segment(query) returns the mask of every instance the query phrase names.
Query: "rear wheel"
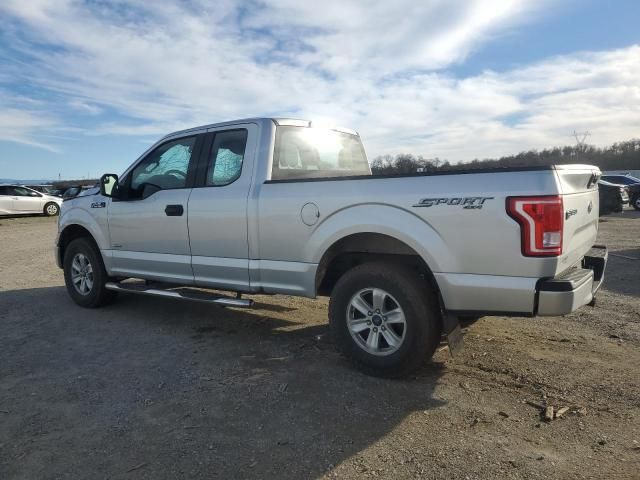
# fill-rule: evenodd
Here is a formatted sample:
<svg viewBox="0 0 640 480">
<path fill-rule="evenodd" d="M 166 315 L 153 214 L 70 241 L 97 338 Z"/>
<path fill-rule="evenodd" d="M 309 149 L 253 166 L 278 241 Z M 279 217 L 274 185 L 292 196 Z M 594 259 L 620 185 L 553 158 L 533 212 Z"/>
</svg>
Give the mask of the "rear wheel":
<svg viewBox="0 0 640 480">
<path fill-rule="evenodd" d="M 66 287 L 69 294 L 76 304 L 86 308 L 96 308 L 109 303 L 115 299 L 116 293 L 105 288 L 108 278 L 100 253 L 94 243 L 89 238 L 79 238 L 72 241 L 65 250 L 63 267 Z"/>
<path fill-rule="evenodd" d="M 441 315 L 436 295 L 420 276 L 408 268 L 388 263 L 367 263 L 356 267 L 344 274 L 335 285 L 329 307 L 329 317 L 331 330 L 339 350 L 361 370 L 370 375 L 385 377 L 402 377 L 414 371 L 433 355 L 441 337 Z"/>
<path fill-rule="evenodd" d="M 640 211 L 640 194 L 638 195 L 637 195 L 631 200 L 631 204 L 635 210 Z"/>
<path fill-rule="evenodd" d="M 59 214 L 59 207 L 56 203 L 52 202 L 46 204 L 43 210 L 43 213 L 48 216 L 55 216 Z"/>
</svg>

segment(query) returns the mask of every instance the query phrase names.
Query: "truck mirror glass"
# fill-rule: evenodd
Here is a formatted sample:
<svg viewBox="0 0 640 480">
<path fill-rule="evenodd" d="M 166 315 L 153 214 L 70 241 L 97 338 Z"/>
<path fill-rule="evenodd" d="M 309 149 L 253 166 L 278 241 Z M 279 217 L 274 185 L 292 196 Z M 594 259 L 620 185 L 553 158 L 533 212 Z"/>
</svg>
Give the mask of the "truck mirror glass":
<svg viewBox="0 0 640 480">
<path fill-rule="evenodd" d="M 100 180 L 100 193 L 104 196 L 108 197 L 112 197 L 117 194 L 118 176 L 114 174 L 104 174 Z"/>
</svg>

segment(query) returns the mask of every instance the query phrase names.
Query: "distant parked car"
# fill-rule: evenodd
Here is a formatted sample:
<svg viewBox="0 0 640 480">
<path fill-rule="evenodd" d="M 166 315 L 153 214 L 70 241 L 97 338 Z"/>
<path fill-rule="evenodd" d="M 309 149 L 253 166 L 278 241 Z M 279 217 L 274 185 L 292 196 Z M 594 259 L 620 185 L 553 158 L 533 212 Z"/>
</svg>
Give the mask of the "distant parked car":
<svg viewBox="0 0 640 480">
<path fill-rule="evenodd" d="M 58 190 L 51 185 L 26 185 L 26 187 L 27 187 L 38 192 L 49 195 L 58 196 L 62 196 L 57 194 Z"/>
<path fill-rule="evenodd" d="M 600 216 L 615 212 L 622 212 L 625 205 L 629 204 L 629 197 L 627 187 L 622 185 L 612 183 L 602 180 L 598 181 L 599 187 L 599 199 L 600 207 L 599 214 Z"/>
<path fill-rule="evenodd" d="M 49 216 L 59 215 L 62 199 L 58 197 L 41 193 L 27 187 L 19 185 L 0 185 L 0 215 L 42 214 Z"/>
<path fill-rule="evenodd" d="M 628 174 L 623 175 L 603 175 L 601 179 L 613 184 L 623 185 L 627 187 L 630 199 L 630 204 L 636 210 L 640 210 L 640 179 L 637 178 Z"/>
<path fill-rule="evenodd" d="M 67 188 L 52 188 L 52 190 L 50 194 L 58 197 L 62 197 Z"/>
<path fill-rule="evenodd" d="M 78 185 L 77 186 L 73 186 L 66 189 L 62 195 L 62 199 L 76 198 L 74 197 L 88 195 L 99 193 L 99 186 L 95 185 L 91 186 L 92 185 L 86 185 L 82 186 Z"/>
</svg>

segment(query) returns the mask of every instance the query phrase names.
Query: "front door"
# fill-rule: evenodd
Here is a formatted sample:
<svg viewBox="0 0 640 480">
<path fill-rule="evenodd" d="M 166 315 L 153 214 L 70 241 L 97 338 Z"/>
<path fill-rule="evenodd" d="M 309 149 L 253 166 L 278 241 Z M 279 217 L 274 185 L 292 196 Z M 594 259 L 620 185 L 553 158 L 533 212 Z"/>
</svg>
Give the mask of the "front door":
<svg viewBox="0 0 640 480">
<path fill-rule="evenodd" d="M 201 286 L 243 291 L 249 290 L 249 265 L 247 215 L 248 196 L 250 187 L 256 147 L 258 127 L 254 124 L 241 124 L 212 130 L 206 136 L 195 185 L 189 201 L 189 228 L 192 256 L 192 266 L 196 284 Z"/>
<path fill-rule="evenodd" d="M 111 274 L 189 284 L 194 282 L 190 261 L 191 255 L 187 225 L 189 197 L 192 190 L 191 173 L 202 136 L 193 135 L 168 141 L 155 148 L 140 161 L 121 179 L 118 198 L 110 201 L 108 213 L 112 263 Z"/>
<path fill-rule="evenodd" d="M 43 213 L 43 209 L 44 205 L 43 196 L 37 192 L 23 187 L 16 186 L 12 188 L 14 194 L 12 198 L 13 210 L 17 213 Z"/>
</svg>

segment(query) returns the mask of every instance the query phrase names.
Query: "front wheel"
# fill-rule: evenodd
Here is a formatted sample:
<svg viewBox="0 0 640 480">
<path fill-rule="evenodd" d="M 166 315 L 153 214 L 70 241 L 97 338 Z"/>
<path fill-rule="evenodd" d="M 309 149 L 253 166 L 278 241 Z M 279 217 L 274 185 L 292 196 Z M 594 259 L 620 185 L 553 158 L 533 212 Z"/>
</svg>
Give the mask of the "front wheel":
<svg viewBox="0 0 640 480">
<path fill-rule="evenodd" d="M 65 250 L 63 266 L 66 287 L 69 294 L 76 304 L 86 308 L 96 308 L 109 303 L 115 298 L 116 292 L 105 289 L 108 278 L 99 250 L 89 238 L 79 238 L 72 241 Z"/>
<path fill-rule="evenodd" d="M 55 203 L 51 202 L 46 204 L 43 210 L 43 213 L 47 216 L 55 216 L 59 214 L 59 210 L 60 210 L 59 206 Z"/>
<path fill-rule="evenodd" d="M 631 200 L 631 204 L 636 211 L 640 211 L 640 194 L 636 196 Z"/>
<path fill-rule="evenodd" d="M 406 267 L 381 262 L 368 263 L 355 267 L 343 275 L 335 285 L 329 306 L 329 321 L 338 349 L 361 370 L 370 375 L 384 377 L 401 377 L 410 374 L 432 356 L 440 340 L 442 324 L 439 304 L 434 291 L 418 274 Z"/>
</svg>

